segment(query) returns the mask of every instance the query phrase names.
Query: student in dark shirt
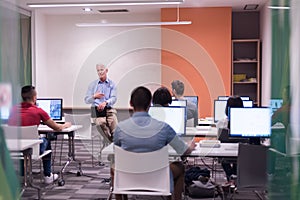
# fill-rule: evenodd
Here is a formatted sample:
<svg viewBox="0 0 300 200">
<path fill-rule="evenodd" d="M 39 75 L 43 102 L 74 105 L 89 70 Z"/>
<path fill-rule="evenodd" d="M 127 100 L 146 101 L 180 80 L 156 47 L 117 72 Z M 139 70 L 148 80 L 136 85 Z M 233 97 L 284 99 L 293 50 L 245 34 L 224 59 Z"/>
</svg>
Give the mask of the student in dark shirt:
<svg viewBox="0 0 300 200">
<path fill-rule="evenodd" d="M 244 107 L 242 99 L 238 96 L 232 96 L 228 98 L 225 109 L 225 113 L 227 117 L 223 119 L 218 121 L 216 127 L 219 129 L 227 128 L 230 129 L 230 125 L 228 115 L 229 117 L 229 109 L 232 107 L 236 107 L 240 108 Z M 236 175 L 237 173 L 237 164 L 226 159 L 222 159 L 221 164 L 223 168 L 226 175 L 227 180 L 229 183 L 231 175 Z M 219 130 L 218 132 L 220 132 Z"/>
</svg>

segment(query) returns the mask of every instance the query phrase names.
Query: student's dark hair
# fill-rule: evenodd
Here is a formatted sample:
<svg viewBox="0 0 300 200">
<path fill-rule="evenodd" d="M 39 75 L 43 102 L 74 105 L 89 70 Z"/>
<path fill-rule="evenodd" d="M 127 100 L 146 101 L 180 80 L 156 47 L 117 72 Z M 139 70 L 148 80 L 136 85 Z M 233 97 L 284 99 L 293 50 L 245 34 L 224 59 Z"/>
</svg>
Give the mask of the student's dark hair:
<svg viewBox="0 0 300 200">
<path fill-rule="evenodd" d="M 176 94 L 180 95 L 181 96 L 183 95 L 184 91 L 184 83 L 179 80 L 176 80 L 172 81 L 171 85 L 173 90 L 175 90 Z"/>
<path fill-rule="evenodd" d="M 159 88 L 154 92 L 153 97 L 152 103 L 157 105 L 166 106 L 167 106 L 172 103 L 172 97 L 170 91 L 169 92 L 168 88 L 164 87 L 161 87 Z"/>
<path fill-rule="evenodd" d="M 228 117 L 229 115 L 229 108 L 234 107 L 240 108 L 244 107 L 243 104 L 243 102 L 240 96 L 232 96 L 230 97 L 229 97 L 226 104 L 225 113 Z"/>
<path fill-rule="evenodd" d="M 132 91 L 131 96 L 131 97 L 130 101 L 135 110 L 136 109 L 142 109 L 146 111 L 150 105 L 152 97 L 151 91 L 145 87 L 143 86 L 139 86 Z"/>
<path fill-rule="evenodd" d="M 35 87 L 31 85 L 25 85 L 27 86 L 23 86 L 21 90 L 21 94 L 23 101 L 27 101 L 32 99 L 32 97 L 36 94 L 35 89 Z"/>
</svg>

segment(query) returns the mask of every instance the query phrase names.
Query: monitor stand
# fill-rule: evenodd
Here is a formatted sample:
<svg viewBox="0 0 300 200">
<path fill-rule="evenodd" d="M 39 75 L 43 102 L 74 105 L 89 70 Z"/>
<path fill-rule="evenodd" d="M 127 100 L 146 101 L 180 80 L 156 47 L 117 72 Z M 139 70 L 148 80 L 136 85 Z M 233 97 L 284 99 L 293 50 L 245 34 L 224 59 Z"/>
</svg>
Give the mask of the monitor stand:
<svg viewBox="0 0 300 200">
<path fill-rule="evenodd" d="M 254 138 L 249 138 L 249 144 L 258 145 L 260 145 L 261 144 L 260 139 L 260 137 L 252 137 Z"/>
</svg>

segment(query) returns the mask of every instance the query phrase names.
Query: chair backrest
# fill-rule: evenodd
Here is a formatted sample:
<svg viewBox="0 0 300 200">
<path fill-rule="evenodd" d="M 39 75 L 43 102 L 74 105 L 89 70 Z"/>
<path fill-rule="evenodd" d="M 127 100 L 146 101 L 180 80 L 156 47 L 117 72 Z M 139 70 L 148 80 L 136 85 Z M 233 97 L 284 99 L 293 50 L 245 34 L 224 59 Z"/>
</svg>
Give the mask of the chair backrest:
<svg viewBox="0 0 300 200">
<path fill-rule="evenodd" d="M 136 153 L 127 151 L 118 146 L 114 145 L 115 163 L 115 171 L 113 193 L 120 194 L 148 194 L 147 191 L 152 195 L 161 195 L 166 196 L 170 195 L 170 173 L 168 153 L 168 148 L 167 146 L 159 150 L 153 152 L 141 153 Z"/>
<path fill-rule="evenodd" d="M 226 141 L 228 144 L 229 140 L 229 129 L 227 128 L 219 128 L 218 131 L 218 138 L 221 142 L 225 143 Z"/>
<path fill-rule="evenodd" d="M 241 144 L 240 142 L 238 150 L 237 169 L 237 186 L 238 188 L 255 187 L 263 188 L 267 186 L 267 147 L 262 145 Z"/>
<path fill-rule="evenodd" d="M 38 128 L 36 125 L 32 126 L 13 126 L 3 125 L 2 127 L 4 132 L 5 138 L 8 139 L 14 139 L 18 140 L 25 139 L 39 139 Z M 39 155 L 39 145 L 37 145 L 36 148 L 33 148 L 33 157 L 38 157 Z"/>
<path fill-rule="evenodd" d="M 80 139 L 91 139 L 91 131 L 92 133 L 91 126 L 91 115 L 90 113 L 84 114 L 72 114 L 64 113 L 64 117 L 66 122 L 70 122 L 74 125 L 82 125 L 82 128 L 79 129 L 75 131 L 75 138 Z"/>
<path fill-rule="evenodd" d="M 186 123 L 186 126 L 189 127 L 195 127 L 194 122 L 194 118 L 190 118 L 192 119 L 188 119 Z"/>
</svg>

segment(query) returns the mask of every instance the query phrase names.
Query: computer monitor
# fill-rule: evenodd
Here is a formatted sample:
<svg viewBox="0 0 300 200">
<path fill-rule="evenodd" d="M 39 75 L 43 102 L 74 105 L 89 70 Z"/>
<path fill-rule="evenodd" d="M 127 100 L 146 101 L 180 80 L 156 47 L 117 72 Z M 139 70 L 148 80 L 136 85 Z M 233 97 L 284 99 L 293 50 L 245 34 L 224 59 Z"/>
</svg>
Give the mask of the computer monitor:
<svg viewBox="0 0 300 200">
<path fill-rule="evenodd" d="M 173 99 L 171 104 L 168 106 L 181 106 L 186 107 L 187 105 L 187 100 L 183 100 Z"/>
<path fill-rule="evenodd" d="M 197 107 L 198 110 L 198 96 L 184 96 L 184 100 L 185 98 L 186 100 L 194 103 Z"/>
<path fill-rule="evenodd" d="M 227 117 L 225 112 L 227 101 L 228 100 L 214 100 L 214 122 L 218 122 L 218 121 L 226 118 Z M 243 106 L 246 107 L 253 107 L 253 101 L 251 100 L 243 100 Z"/>
<path fill-rule="evenodd" d="M 246 107 L 253 107 L 253 101 L 251 100 L 243 100 L 243 106 Z"/>
<path fill-rule="evenodd" d="M 10 107 L 0 107 L 0 110 L 1 120 L 6 121 L 8 120 L 10 112 Z"/>
<path fill-rule="evenodd" d="M 50 117 L 54 120 L 62 120 L 63 106 L 63 99 L 61 98 L 38 98 L 36 102 L 36 105 L 41 108 L 48 113 Z"/>
<path fill-rule="evenodd" d="M 196 107 L 195 108 L 196 113 L 194 112 L 193 116 L 194 116 L 193 118 L 189 118 L 187 122 L 187 126 L 194 126 L 192 127 L 198 126 L 198 121 L 199 111 L 200 113 L 198 105 L 199 101 L 198 96 L 184 96 L 184 100 L 185 99 L 189 102 L 193 103 Z M 192 110 L 192 106 L 187 103 L 187 107 L 189 111 Z M 187 115 L 189 115 L 188 113 Z"/>
<path fill-rule="evenodd" d="M 270 102 L 271 114 L 273 115 L 274 112 L 281 107 L 283 103 L 283 99 L 271 99 Z"/>
<path fill-rule="evenodd" d="M 230 96 L 218 96 L 218 100 L 226 100 L 227 101 L 229 97 Z M 248 96 L 241 96 L 241 98 L 243 101 L 246 100 L 250 100 L 250 97 Z"/>
<path fill-rule="evenodd" d="M 271 121 L 270 108 L 268 107 L 254 107 L 250 108 L 230 108 L 229 112 L 230 130 L 230 137 L 245 137 L 250 139 L 250 143 L 256 144 L 260 144 L 260 138 L 267 138 L 271 136 Z"/>
<path fill-rule="evenodd" d="M 227 117 L 225 113 L 226 103 L 227 105 L 227 100 L 214 100 L 214 122 L 218 122 L 218 121 L 226 118 Z"/>
<path fill-rule="evenodd" d="M 174 106 L 170 107 L 152 106 L 151 105 L 148 112 L 150 116 L 157 120 L 165 122 L 171 126 L 179 136 L 183 135 L 185 134 L 186 124 L 185 115 L 186 117 L 186 107 Z"/>
</svg>

